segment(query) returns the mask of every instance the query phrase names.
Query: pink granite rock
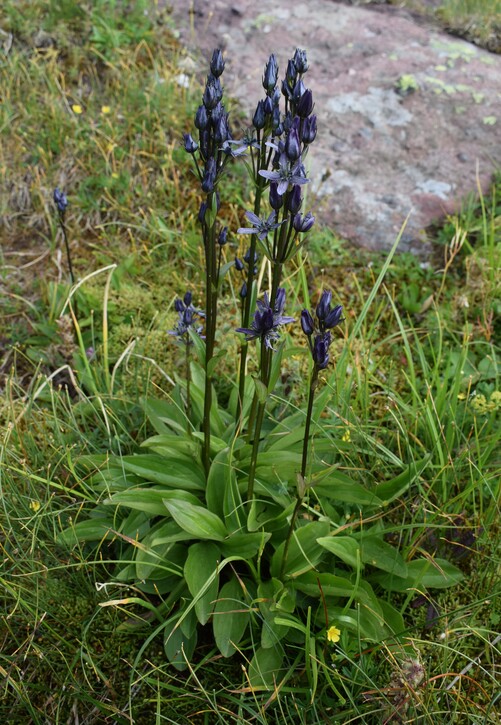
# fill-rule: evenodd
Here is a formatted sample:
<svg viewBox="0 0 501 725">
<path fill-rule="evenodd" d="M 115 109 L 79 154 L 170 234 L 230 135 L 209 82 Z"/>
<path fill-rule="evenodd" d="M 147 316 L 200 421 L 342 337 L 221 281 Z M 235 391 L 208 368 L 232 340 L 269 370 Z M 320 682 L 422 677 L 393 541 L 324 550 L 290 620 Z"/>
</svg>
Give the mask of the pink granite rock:
<svg viewBox="0 0 501 725">
<path fill-rule="evenodd" d="M 191 50 L 197 49 L 207 59 L 214 47 L 223 47 L 227 61 L 224 77 L 226 92 L 237 98 L 250 115 L 262 94 L 261 79 L 265 62 L 272 51 L 278 55 L 281 75 L 296 46 L 307 49 L 310 67 L 304 82 L 313 89 L 318 123 L 318 135 L 309 157 L 312 182 L 310 203 L 316 214 L 343 236 L 356 243 L 375 249 L 389 249 L 408 214 L 412 212 L 402 238 L 401 248 L 420 254 L 427 251 L 427 227 L 459 207 L 466 194 L 476 190 L 476 174 L 486 186 L 496 165 L 501 164 L 501 57 L 436 30 L 392 6 L 356 7 L 329 0 L 262 0 L 258 3 L 245 0 L 203 2 L 194 0 L 192 22 L 186 0 L 169 0 L 181 39 Z"/>
</svg>

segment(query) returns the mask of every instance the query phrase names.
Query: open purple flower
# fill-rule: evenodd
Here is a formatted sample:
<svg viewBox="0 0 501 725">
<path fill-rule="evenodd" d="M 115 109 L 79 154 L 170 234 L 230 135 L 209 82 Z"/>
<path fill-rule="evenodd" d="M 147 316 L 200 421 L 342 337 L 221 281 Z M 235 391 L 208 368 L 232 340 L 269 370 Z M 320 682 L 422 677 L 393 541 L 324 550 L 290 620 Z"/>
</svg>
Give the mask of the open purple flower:
<svg viewBox="0 0 501 725">
<path fill-rule="evenodd" d="M 287 190 L 290 185 L 303 185 L 310 182 L 306 177 L 304 168 L 300 158 L 293 166 L 290 162 L 285 152 L 280 155 L 278 169 L 274 171 L 260 170 L 259 174 L 270 181 L 277 183 L 277 190 L 278 194 L 283 195 Z"/>
<path fill-rule="evenodd" d="M 253 227 L 247 228 L 239 228 L 236 233 L 243 234 L 256 234 L 261 241 L 265 239 L 269 233 L 281 225 L 284 222 L 276 222 L 277 216 L 275 210 L 270 214 L 267 220 L 263 220 L 251 211 L 246 211 L 245 215 L 249 221 L 253 224 Z"/>
<path fill-rule="evenodd" d="M 278 288 L 275 303 L 273 309 L 270 305 L 268 294 L 264 293 L 264 300 L 257 300 L 257 308 L 250 328 L 237 328 L 237 332 L 245 334 L 247 340 L 260 339 L 268 349 L 273 349 L 273 343 L 279 339 L 280 335 L 279 327 L 294 321 L 293 317 L 283 315 L 286 300 L 284 288 Z"/>
</svg>

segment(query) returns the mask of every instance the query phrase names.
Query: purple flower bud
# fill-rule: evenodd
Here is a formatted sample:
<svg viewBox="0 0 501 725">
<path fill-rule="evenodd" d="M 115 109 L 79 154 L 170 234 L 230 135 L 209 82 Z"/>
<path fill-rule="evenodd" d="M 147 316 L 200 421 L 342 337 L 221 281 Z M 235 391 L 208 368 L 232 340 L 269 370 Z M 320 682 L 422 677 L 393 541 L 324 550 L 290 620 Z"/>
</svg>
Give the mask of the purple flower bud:
<svg viewBox="0 0 501 725">
<path fill-rule="evenodd" d="M 307 55 L 305 50 L 296 49 L 293 59 L 294 64 L 299 74 L 303 74 L 306 73 L 309 67 L 307 60 Z"/>
<path fill-rule="evenodd" d="M 66 194 L 57 187 L 56 187 L 53 193 L 53 199 L 59 212 L 64 215 L 68 205 L 68 200 Z"/>
<path fill-rule="evenodd" d="M 301 326 L 303 331 L 307 336 L 311 336 L 314 331 L 314 321 L 312 317 L 310 312 L 305 308 L 301 313 Z"/>
<path fill-rule="evenodd" d="M 221 85 L 219 79 L 211 74 L 210 74 L 207 79 L 206 85 L 202 99 L 204 105 L 208 111 L 214 109 L 221 100 L 223 94 Z"/>
<path fill-rule="evenodd" d="M 311 90 L 307 89 L 301 96 L 297 104 L 296 108 L 296 112 L 299 117 L 304 119 L 308 117 L 311 113 L 313 109 L 313 96 Z"/>
<path fill-rule="evenodd" d="M 315 113 L 308 118 L 304 120 L 302 132 L 302 140 L 305 145 L 311 144 L 315 140 L 317 133 L 317 118 Z"/>
<path fill-rule="evenodd" d="M 300 79 L 295 85 L 292 92 L 292 98 L 295 104 L 298 104 L 300 100 L 306 91 L 304 84 Z"/>
<path fill-rule="evenodd" d="M 198 215 L 198 219 L 200 223 L 204 223 L 205 219 L 205 215 L 207 208 L 207 204 L 204 200 L 201 204 Z"/>
<path fill-rule="evenodd" d="M 264 74 L 262 81 L 263 87 L 268 94 L 272 93 L 277 83 L 278 77 L 278 65 L 275 54 L 271 54 L 269 58 L 268 62 L 265 67 Z"/>
<path fill-rule="evenodd" d="M 182 300 L 178 298 L 177 297 L 174 303 L 174 307 L 176 311 L 176 312 L 181 313 L 183 312 L 185 308 L 184 304 Z"/>
<path fill-rule="evenodd" d="M 229 135 L 228 123 L 227 114 L 222 113 L 217 123 L 214 136 L 217 143 L 221 144 L 228 139 Z"/>
<path fill-rule="evenodd" d="M 280 124 L 281 118 L 279 106 L 275 106 L 273 110 L 272 119 L 272 128 L 275 135 L 280 136 L 283 131 L 281 127 L 281 122 Z"/>
<path fill-rule="evenodd" d="M 216 178 L 216 163 L 214 158 L 210 157 L 207 162 L 204 175 L 201 186 L 203 191 L 206 193 L 209 193 L 213 191 Z"/>
<path fill-rule="evenodd" d="M 245 281 L 244 281 L 241 287 L 239 294 L 242 299 L 245 299 L 247 296 L 247 285 Z"/>
<path fill-rule="evenodd" d="M 195 127 L 200 130 L 206 129 L 208 122 L 208 116 L 206 108 L 204 105 L 200 105 L 196 113 L 194 121 Z"/>
<path fill-rule="evenodd" d="M 300 185 L 294 185 L 291 191 L 288 196 L 287 201 L 287 208 L 290 213 L 294 215 L 298 213 L 302 203 L 301 189 Z"/>
<path fill-rule="evenodd" d="M 218 237 L 218 243 L 220 246 L 224 246 L 227 241 L 228 229 L 227 225 L 220 230 Z"/>
<path fill-rule="evenodd" d="M 210 134 L 208 129 L 205 129 L 200 132 L 200 150 L 202 155 L 204 159 L 209 156 Z"/>
<path fill-rule="evenodd" d="M 285 288 L 278 288 L 276 295 L 275 303 L 274 308 L 275 313 L 281 315 L 284 311 L 286 299 L 286 295 Z"/>
<path fill-rule="evenodd" d="M 234 265 L 238 272 L 239 271 L 243 271 L 244 267 L 244 265 L 242 261 L 237 257 L 235 259 Z"/>
<path fill-rule="evenodd" d="M 191 305 L 192 299 L 192 293 L 189 291 L 187 291 L 184 296 L 183 300 L 185 305 L 187 306 Z"/>
<path fill-rule="evenodd" d="M 283 203 L 283 195 L 278 194 L 278 184 L 272 181 L 270 184 L 269 197 L 270 205 L 276 212 L 282 207 Z"/>
<path fill-rule="evenodd" d="M 288 61 L 285 81 L 288 87 L 291 89 L 295 86 L 297 78 L 298 71 L 293 59 Z"/>
<path fill-rule="evenodd" d="M 298 133 L 297 129 L 293 126 L 290 130 L 287 136 L 285 143 L 285 152 L 289 160 L 293 163 L 298 160 L 301 155 L 301 147 Z"/>
<path fill-rule="evenodd" d="M 268 96 L 264 99 L 264 111 L 267 116 L 271 115 L 273 113 L 274 107 L 272 99 Z"/>
<path fill-rule="evenodd" d="M 336 305 L 326 316 L 324 322 L 325 328 L 328 330 L 333 328 L 342 322 L 344 318 L 342 317 L 343 307 L 340 305 Z"/>
<path fill-rule="evenodd" d="M 309 211 L 304 217 L 301 213 L 296 214 L 293 220 L 293 227 L 296 232 L 303 233 L 310 231 L 314 224 L 315 218 Z"/>
<path fill-rule="evenodd" d="M 266 121 L 264 106 L 264 101 L 260 100 L 257 105 L 254 115 L 252 123 L 256 130 L 260 130 L 264 128 Z"/>
<path fill-rule="evenodd" d="M 252 260 L 251 259 L 251 251 L 249 248 L 244 255 L 244 260 L 248 265 L 253 264 L 257 262 L 259 258 L 259 254 L 255 251 L 254 252 Z"/>
<path fill-rule="evenodd" d="M 317 369 L 324 369 L 328 366 L 329 360 L 329 346 L 331 341 L 330 334 L 326 333 L 327 334 L 320 334 L 315 336 L 312 349 L 312 356 Z"/>
<path fill-rule="evenodd" d="M 329 291 L 323 291 L 317 306 L 316 309 L 316 315 L 319 321 L 322 323 L 324 322 L 327 316 L 330 311 L 330 305 L 332 297 L 332 293 Z"/>
<path fill-rule="evenodd" d="M 271 96 L 272 102 L 274 107 L 278 106 L 280 102 L 281 96 L 280 90 L 279 89 L 277 85 L 274 90 Z"/>
<path fill-rule="evenodd" d="M 196 152 L 198 148 L 198 144 L 196 143 L 191 135 L 192 134 L 183 134 L 184 143 L 184 147 L 187 153 L 192 154 Z"/>
<path fill-rule="evenodd" d="M 225 66 L 225 62 L 222 53 L 220 49 L 215 49 L 213 52 L 210 68 L 211 72 L 214 77 L 219 77 L 223 73 Z"/>
<path fill-rule="evenodd" d="M 286 100 L 290 100 L 292 97 L 292 91 L 288 84 L 286 80 L 282 80 L 282 85 L 281 87 L 282 93 Z"/>
</svg>

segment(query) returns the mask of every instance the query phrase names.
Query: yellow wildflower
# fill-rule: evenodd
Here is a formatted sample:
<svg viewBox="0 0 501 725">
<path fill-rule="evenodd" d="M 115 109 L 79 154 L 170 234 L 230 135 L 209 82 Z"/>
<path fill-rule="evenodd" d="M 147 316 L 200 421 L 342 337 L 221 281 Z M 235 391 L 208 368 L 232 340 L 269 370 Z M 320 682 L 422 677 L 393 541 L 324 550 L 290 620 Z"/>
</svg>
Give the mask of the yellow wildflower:
<svg viewBox="0 0 501 725">
<path fill-rule="evenodd" d="M 339 642 L 341 632 L 336 626 L 332 625 L 327 631 L 327 640 L 330 642 L 335 643 Z"/>
<path fill-rule="evenodd" d="M 71 108 L 76 115 L 79 115 L 83 113 L 83 109 L 81 105 L 77 104 L 73 104 Z"/>
<path fill-rule="evenodd" d="M 106 105 L 105 105 L 101 107 L 101 112 L 106 115 L 107 113 L 108 115 L 111 111 L 111 107 Z"/>
<path fill-rule="evenodd" d="M 39 501 L 33 500 L 32 500 L 29 505 L 29 507 L 35 514 L 40 509 L 41 505 Z"/>
<path fill-rule="evenodd" d="M 351 433 L 349 428 L 347 428 L 342 437 L 342 441 L 346 442 L 350 442 L 351 440 Z"/>
</svg>

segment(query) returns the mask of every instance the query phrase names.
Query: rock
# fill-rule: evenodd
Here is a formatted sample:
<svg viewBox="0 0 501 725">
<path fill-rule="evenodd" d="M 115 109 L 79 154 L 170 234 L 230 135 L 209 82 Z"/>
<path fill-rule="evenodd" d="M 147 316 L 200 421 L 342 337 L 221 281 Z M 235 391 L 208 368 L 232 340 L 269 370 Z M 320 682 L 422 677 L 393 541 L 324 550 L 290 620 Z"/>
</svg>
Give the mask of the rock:
<svg viewBox="0 0 501 725">
<path fill-rule="evenodd" d="M 288 0 L 261 0 L 258 13 L 252 0 L 234 0 L 230 8 L 223 0 L 213 0 L 210 13 L 202 0 L 194 0 L 194 36 L 190 30 L 190 17 L 185 0 L 168 0 L 182 40 L 189 48 L 198 47 L 205 58 L 199 69 L 204 73 L 213 48 L 223 47 L 227 61 L 224 82 L 226 93 L 237 98 L 250 117 L 262 93 L 261 78 L 265 63 L 271 51 L 277 54 L 282 74 L 296 47 L 306 48 L 311 66 L 304 83 L 313 90 L 319 131 L 308 158 L 312 180 L 309 201 L 315 214 L 352 242 L 374 249 L 390 249 L 408 213 L 412 212 L 399 247 L 422 255 L 428 251 L 426 229 L 433 223 L 460 207 L 462 199 L 477 188 L 477 169 L 482 186 L 487 187 L 495 166 L 501 165 L 501 110 L 500 97 L 501 57 L 440 32 L 392 6 L 350 6 L 330 0 L 311 0 L 307 3 Z M 414 92 L 398 94 L 403 80 Z"/>
</svg>

